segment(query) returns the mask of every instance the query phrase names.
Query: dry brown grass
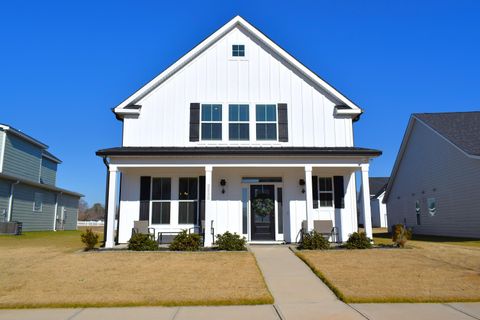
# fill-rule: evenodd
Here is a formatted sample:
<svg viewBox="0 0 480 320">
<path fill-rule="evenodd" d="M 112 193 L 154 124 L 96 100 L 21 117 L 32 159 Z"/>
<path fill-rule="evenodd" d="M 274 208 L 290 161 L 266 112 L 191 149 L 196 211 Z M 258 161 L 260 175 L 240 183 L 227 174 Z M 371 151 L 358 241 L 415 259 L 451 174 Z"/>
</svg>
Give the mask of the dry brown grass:
<svg viewBox="0 0 480 320">
<path fill-rule="evenodd" d="M 440 302 L 463 301 L 480 301 L 480 249 L 456 246 L 424 243 L 411 249 L 336 250 L 326 251 L 305 251 L 297 254 L 321 277 L 325 278 L 327 283 L 336 290 L 338 297 L 347 302 Z"/>
<path fill-rule="evenodd" d="M 252 254 L 248 252 L 210 252 L 188 253 L 162 252 L 143 253 L 139 252 L 81 252 L 80 232 L 58 232 L 28 233 L 21 237 L 7 236 L 0 237 L 0 308 L 39 307 L 113 306 L 156 305 L 207 305 L 272 303 L 273 299 L 267 288 L 260 271 Z"/>
</svg>

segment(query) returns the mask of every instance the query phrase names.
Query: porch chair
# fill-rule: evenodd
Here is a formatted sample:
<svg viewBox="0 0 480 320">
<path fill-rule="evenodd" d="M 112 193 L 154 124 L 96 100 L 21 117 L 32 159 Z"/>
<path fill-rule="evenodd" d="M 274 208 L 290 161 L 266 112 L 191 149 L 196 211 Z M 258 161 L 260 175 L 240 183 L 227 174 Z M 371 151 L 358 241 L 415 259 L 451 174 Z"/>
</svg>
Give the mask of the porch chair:
<svg viewBox="0 0 480 320">
<path fill-rule="evenodd" d="M 154 241 L 155 237 L 155 229 L 151 227 L 149 227 L 149 221 L 134 221 L 134 226 L 132 229 L 132 236 L 135 234 L 146 234 L 150 236 Z"/>
<path fill-rule="evenodd" d="M 337 228 L 333 226 L 333 221 L 331 220 L 314 220 L 314 226 L 313 230 L 320 234 L 328 239 L 328 238 L 332 237 L 332 242 L 337 242 L 338 238 L 338 233 Z M 303 234 L 307 232 L 307 221 L 303 219 L 302 224 L 302 240 L 303 238 Z"/>
</svg>

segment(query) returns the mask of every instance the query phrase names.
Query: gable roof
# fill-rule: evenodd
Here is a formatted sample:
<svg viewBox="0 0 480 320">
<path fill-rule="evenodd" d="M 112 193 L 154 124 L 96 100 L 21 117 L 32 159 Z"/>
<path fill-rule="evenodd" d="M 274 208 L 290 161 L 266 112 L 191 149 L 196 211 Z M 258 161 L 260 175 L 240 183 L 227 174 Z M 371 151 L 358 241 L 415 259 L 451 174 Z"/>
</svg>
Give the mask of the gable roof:
<svg viewBox="0 0 480 320">
<path fill-rule="evenodd" d="M 390 177 L 370 177 L 369 180 L 370 197 L 375 198 L 382 194 L 385 190 L 386 189 L 389 178 Z"/>
<path fill-rule="evenodd" d="M 397 172 L 401 162 L 415 122 L 419 122 L 437 134 L 442 138 L 450 143 L 465 155 L 472 158 L 480 159 L 480 112 L 475 111 L 473 112 L 458 112 L 436 113 L 420 113 L 412 114 L 406 129 L 387 187 L 383 202 L 386 203 L 390 194 L 391 189 L 395 180 Z"/>
<path fill-rule="evenodd" d="M 414 117 L 420 120 L 469 155 L 480 156 L 480 114 L 479 110 L 474 112 L 461 112 L 439 113 L 425 113 L 413 114 Z"/>
<path fill-rule="evenodd" d="M 337 108 L 337 112 L 343 114 L 360 115 L 363 111 L 354 103 L 328 83 L 313 72 L 307 68 L 292 56 L 240 16 L 236 16 L 231 20 L 203 41 L 165 70 L 113 109 L 117 117 L 121 119 L 126 115 L 138 115 L 141 109 L 136 103 L 174 74 L 181 69 L 229 32 L 236 27 L 240 27 L 277 54 L 302 75 L 312 81 L 341 102 L 341 108 Z"/>
</svg>

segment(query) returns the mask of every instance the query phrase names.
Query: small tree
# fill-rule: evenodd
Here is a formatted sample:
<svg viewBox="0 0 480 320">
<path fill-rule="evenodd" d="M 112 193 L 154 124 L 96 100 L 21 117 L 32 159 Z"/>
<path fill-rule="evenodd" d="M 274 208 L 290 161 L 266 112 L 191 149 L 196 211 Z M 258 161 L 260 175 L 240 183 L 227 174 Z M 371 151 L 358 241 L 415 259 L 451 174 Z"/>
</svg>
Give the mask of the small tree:
<svg viewBox="0 0 480 320">
<path fill-rule="evenodd" d="M 85 245 L 85 250 L 88 251 L 94 249 L 98 242 L 99 235 L 93 232 L 92 229 L 88 228 L 87 227 L 86 231 L 81 234 L 81 240 Z"/>
<path fill-rule="evenodd" d="M 397 246 L 401 248 L 405 248 L 406 242 L 412 238 L 412 231 L 409 229 L 405 228 L 405 226 L 401 224 L 398 224 L 393 226 L 392 240 Z"/>
</svg>

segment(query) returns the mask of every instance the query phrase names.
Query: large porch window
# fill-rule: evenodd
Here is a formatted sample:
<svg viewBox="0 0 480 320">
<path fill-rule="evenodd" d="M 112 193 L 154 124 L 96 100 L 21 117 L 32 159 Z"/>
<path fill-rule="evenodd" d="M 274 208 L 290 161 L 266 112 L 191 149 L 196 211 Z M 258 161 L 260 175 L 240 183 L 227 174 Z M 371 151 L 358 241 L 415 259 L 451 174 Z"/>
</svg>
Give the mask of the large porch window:
<svg viewBox="0 0 480 320">
<path fill-rule="evenodd" d="M 197 224 L 198 206 L 198 178 L 194 177 L 187 177 L 183 178 L 179 178 L 179 224 Z"/>
<path fill-rule="evenodd" d="M 162 177 L 160 178 L 153 178 L 152 181 L 152 211 L 151 224 L 170 224 L 170 216 L 171 194 L 171 178 Z"/>
<path fill-rule="evenodd" d="M 333 207 L 333 203 L 334 195 L 332 179 L 331 177 L 320 177 L 319 180 L 319 197 L 320 207 Z"/>
</svg>

